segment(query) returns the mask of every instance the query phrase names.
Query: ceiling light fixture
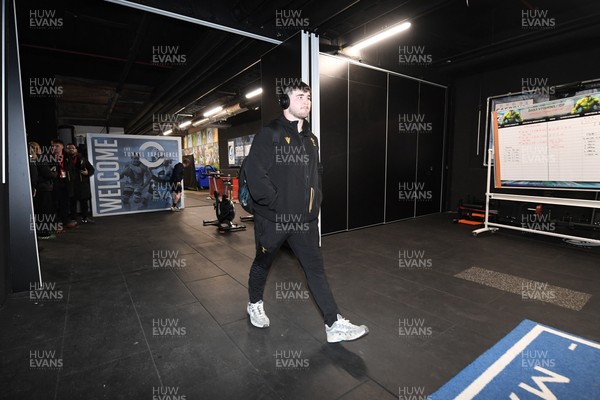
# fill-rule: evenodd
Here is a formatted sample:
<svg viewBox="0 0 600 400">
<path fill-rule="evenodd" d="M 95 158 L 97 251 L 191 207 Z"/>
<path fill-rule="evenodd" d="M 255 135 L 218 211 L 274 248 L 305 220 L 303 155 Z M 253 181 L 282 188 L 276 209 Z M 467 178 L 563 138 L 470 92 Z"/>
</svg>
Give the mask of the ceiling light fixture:
<svg viewBox="0 0 600 400">
<path fill-rule="evenodd" d="M 258 88 L 250 92 L 245 95 L 246 98 L 249 99 L 258 95 L 262 93 L 262 88 Z"/>
<path fill-rule="evenodd" d="M 163 135 L 169 135 L 174 131 L 171 129 L 168 130 L 163 132 Z"/>
<path fill-rule="evenodd" d="M 218 113 L 223 110 L 223 107 L 221 106 L 214 108 L 210 110 L 203 114 L 204 118 L 209 117 Z"/>
<path fill-rule="evenodd" d="M 192 124 L 192 120 L 188 120 L 184 122 L 179 125 L 179 128 L 182 129 L 183 129 L 191 125 Z"/>
<path fill-rule="evenodd" d="M 410 22 L 404 22 L 393 26 L 377 34 L 355 44 L 346 49 L 352 53 L 352 51 L 357 51 L 373 44 L 381 41 L 410 28 L 411 24 Z"/>
<path fill-rule="evenodd" d="M 193 126 L 196 127 L 208 121 L 209 119 L 210 118 L 206 118 L 199 120 L 192 123 Z"/>
</svg>

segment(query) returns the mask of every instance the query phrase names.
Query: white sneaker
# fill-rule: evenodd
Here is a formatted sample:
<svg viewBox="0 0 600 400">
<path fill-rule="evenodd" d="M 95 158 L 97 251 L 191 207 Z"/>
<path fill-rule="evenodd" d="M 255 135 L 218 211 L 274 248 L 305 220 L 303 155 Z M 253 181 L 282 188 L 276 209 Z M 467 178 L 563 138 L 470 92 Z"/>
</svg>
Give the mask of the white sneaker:
<svg viewBox="0 0 600 400">
<path fill-rule="evenodd" d="M 365 335 L 369 332 L 368 328 L 364 325 L 357 326 L 353 324 L 349 321 L 338 314 L 337 317 L 337 321 L 333 323 L 331 327 L 325 325 L 327 337 L 327 341 L 330 343 L 335 343 L 343 341 L 351 341 L 359 338 Z"/>
<path fill-rule="evenodd" d="M 178 207 L 171 207 L 171 211 L 175 212 L 179 212 L 180 210 L 180 208 Z"/>
<path fill-rule="evenodd" d="M 248 303 L 247 308 L 247 313 L 249 314 L 251 323 L 256 327 L 261 328 L 265 328 L 269 326 L 270 322 L 269 318 L 266 315 L 264 311 L 264 305 L 262 300 L 255 303 Z"/>
</svg>

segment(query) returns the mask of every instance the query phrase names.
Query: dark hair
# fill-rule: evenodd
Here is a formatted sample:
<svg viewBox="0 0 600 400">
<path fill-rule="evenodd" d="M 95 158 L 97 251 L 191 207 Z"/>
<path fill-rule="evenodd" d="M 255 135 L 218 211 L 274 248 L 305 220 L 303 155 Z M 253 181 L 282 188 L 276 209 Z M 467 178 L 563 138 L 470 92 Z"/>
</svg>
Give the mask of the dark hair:
<svg viewBox="0 0 600 400">
<path fill-rule="evenodd" d="M 56 138 L 51 140 L 51 144 L 60 144 L 64 146 L 64 143 L 61 139 L 57 138 Z"/>
<path fill-rule="evenodd" d="M 294 82 L 287 85 L 283 86 L 282 91 L 282 93 L 289 95 L 295 90 L 299 90 L 303 92 L 311 92 L 311 89 L 309 85 L 301 81 L 297 82 Z"/>
</svg>

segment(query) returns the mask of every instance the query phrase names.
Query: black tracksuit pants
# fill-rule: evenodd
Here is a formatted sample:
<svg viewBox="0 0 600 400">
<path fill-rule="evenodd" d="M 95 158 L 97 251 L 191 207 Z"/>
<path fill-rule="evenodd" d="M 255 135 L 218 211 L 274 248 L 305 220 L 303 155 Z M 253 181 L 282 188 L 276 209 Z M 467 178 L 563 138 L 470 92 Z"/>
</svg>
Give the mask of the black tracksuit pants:
<svg viewBox="0 0 600 400">
<path fill-rule="evenodd" d="M 251 267 L 249 279 L 249 298 L 252 303 L 262 300 L 269 269 L 280 247 L 286 240 L 296 256 L 299 260 L 304 271 L 309 289 L 324 318 L 326 324 L 330 326 L 337 320 L 338 309 L 333 296 L 324 271 L 323 260 L 319 246 L 319 236 L 317 220 L 296 226 L 294 230 L 287 229 L 288 225 L 270 221 L 255 213 L 254 218 L 256 249 L 256 256 Z"/>
</svg>

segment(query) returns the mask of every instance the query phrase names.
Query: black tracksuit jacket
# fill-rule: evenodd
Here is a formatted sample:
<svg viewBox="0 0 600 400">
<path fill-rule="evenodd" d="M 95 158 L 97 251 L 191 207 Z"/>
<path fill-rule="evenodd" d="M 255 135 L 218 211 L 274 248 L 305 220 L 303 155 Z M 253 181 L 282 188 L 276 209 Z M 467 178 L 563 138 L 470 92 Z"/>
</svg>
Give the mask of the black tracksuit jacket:
<svg viewBox="0 0 600 400">
<path fill-rule="evenodd" d="M 275 222 L 291 218 L 295 221 L 302 222 L 310 222 L 318 217 L 322 198 L 321 183 L 321 177 L 322 169 L 319 160 L 319 150 L 317 137 L 311 132 L 309 123 L 304 119 L 302 132 L 298 132 L 297 121 L 288 121 L 283 114 L 259 131 L 255 136 L 247 159 L 244 164 L 249 190 L 254 203 L 254 213 Z"/>
</svg>

